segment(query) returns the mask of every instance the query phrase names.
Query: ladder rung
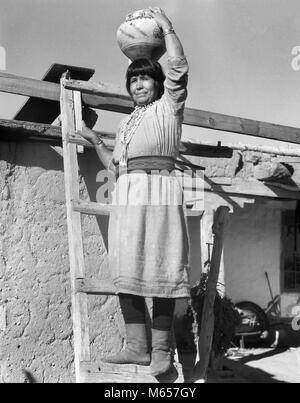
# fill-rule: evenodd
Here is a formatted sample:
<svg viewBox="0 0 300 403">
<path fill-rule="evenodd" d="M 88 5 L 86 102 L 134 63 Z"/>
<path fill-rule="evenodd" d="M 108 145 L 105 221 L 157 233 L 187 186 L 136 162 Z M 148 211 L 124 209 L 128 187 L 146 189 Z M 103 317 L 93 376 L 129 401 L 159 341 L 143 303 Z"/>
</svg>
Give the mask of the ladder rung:
<svg viewBox="0 0 300 403">
<path fill-rule="evenodd" d="M 203 210 L 194 210 L 187 208 L 186 211 L 186 215 L 189 216 L 202 216 L 203 212 Z"/>
<path fill-rule="evenodd" d="M 150 366 L 142 366 L 131 364 L 110 364 L 99 362 L 98 365 L 87 362 L 81 362 L 80 368 L 82 377 L 86 383 L 98 383 L 111 382 L 115 383 L 119 382 L 124 383 L 157 383 L 161 382 L 170 383 L 183 383 L 184 381 L 182 366 L 180 363 L 175 363 L 170 371 L 164 375 L 160 375 L 160 380 L 150 374 Z"/>
<path fill-rule="evenodd" d="M 68 142 L 71 143 L 79 145 L 82 145 L 89 148 L 94 148 L 94 146 L 89 142 L 83 138 L 78 135 L 69 135 Z"/>
<path fill-rule="evenodd" d="M 73 210 L 76 211 L 80 212 L 84 214 L 97 215 L 109 215 L 112 211 L 114 207 L 115 206 L 113 206 L 109 204 L 103 204 L 95 202 L 73 201 L 72 202 Z M 203 214 L 203 210 L 194 210 L 190 208 L 186 208 L 186 215 L 189 216 L 200 216 Z"/>
<path fill-rule="evenodd" d="M 78 134 L 70 134 L 68 138 L 68 142 L 73 144 L 80 145 L 81 145 L 88 148 L 94 148 L 94 145 L 93 145 Z M 106 146 L 109 150 L 113 150 L 114 146 L 114 139 L 105 138 L 104 142 Z"/>
<path fill-rule="evenodd" d="M 88 202 L 77 200 L 73 200 L 72 203 L 73 210 L 84 214 L 93 215 L 109 215 L 112 210 L 113 210 L 113 206 L 108 204 L 93 202 Z"/>
<path fill-rule="evenodd" d="M 76 279 L 76 291 L 79 292 L 83 292 L 87 294 L 98 295 L 116 295 L 116 291 L 115 286 L 111 283 L 105 282 L 100 280 L 84 279 Z"/>
</svg>

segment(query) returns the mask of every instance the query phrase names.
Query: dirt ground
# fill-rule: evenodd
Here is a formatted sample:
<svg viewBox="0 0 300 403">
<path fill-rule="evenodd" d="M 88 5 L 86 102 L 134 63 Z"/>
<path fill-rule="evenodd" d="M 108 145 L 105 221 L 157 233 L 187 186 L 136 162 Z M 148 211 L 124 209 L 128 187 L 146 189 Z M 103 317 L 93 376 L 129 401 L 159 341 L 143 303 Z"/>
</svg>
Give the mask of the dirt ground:
<svg viewBox="0 0 300 403">
<path fill-rule="evenodd" d="M 208 378 L 208 383 L 300 383 L 300 348 L 289 348 L 285 349 L 271 348 L 254 348 L 252 349 L 232 349 L 227 357 L 223 358 L 220 371 L 210 371 Z"/>
</svg>

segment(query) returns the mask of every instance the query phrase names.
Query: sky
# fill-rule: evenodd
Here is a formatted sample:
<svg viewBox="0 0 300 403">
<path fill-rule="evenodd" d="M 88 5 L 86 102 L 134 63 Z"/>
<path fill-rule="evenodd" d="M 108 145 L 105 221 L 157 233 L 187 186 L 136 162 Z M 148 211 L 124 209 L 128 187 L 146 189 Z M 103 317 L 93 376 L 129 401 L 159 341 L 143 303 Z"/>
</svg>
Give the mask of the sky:
<svg viewBox="0 0 300 403">
<path fill-rule="evenodd" d="M 41 79 L 52 63 L 61 63 L 96 69 L 93 81 L 113 84 L 124 87 L 124 79 L 128 61 L 119 49 L 116 39 L 116 31 L 129 12 L 150 6 L 159 6 L 165 10 L 183 44 L 190 68 L 187 107 L 296 127 L 300 127 L 300 93 L 299 89 L 300 71 L 294 68 L 292 50 L 300 44 L 300 0 L 158 0 L 63 0 L 0 0 L 0 45 L 6 49 L 6 72 L 36 79 Z M 222 136 L 222 132 L 184 127 L 186 137 L 195 137 L 208 141 L 226 140 L 223 143 L 235 141 L 241 143 L 270 144 L 270 141 L 239 135 Z M 11 119 L 24 102 L 26 98 L 2 93 L 0 97 L 0 118 Z M 96 128 L 111 131 L 115 130 L 122 115 L 99 111 L 99 121 Z M 160 61 L 165 68 L 165 56 Z M 278 142 L 282 147 L 286 143 Z"/>
</svg>

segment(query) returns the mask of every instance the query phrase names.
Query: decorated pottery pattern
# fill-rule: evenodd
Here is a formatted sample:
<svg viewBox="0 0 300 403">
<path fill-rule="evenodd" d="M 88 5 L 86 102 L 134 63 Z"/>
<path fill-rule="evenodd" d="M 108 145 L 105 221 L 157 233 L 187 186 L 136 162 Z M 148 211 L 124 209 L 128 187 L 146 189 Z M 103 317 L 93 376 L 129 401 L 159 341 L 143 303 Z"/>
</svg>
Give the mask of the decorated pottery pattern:
<svg viewBox="0 0 300 403">
<path fill-rule="evenodd" d="M 139 10 L 127 15 L 125 22 L 120 25 L 117 32 L 117 41 L 119 46 L 122 51 L 129 59 L 134 60 L 138 58 L 148 58 L 154 60 L 158 60 L 166 51 L 164 39 L 161 30 L 147 10 Z"/>
</svg>

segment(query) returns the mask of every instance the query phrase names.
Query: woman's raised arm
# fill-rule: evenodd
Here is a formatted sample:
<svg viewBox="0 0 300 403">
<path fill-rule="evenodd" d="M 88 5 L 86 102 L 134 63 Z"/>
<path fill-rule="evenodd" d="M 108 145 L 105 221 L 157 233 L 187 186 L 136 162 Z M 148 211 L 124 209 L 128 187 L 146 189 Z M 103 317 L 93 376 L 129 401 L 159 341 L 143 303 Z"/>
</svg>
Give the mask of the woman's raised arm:
<svg viewBox="0 0 300 403">
<path fill-rule="evenodd" d="M 168 57 L 172 58 L 173 57 L 177 57 L 184 56 L 184 52 L 183 47 L 179 39 L 174 30 L 171 22 L 168 18 L 165 13 L 161 8 L 157 7 L 153 8 L 149 7 L 149 10 L 157 24 L 161 29 L 164 36 L 166 47 Z"/>
<path fill-rule="evenodd" d="M 150 8 L 149 11 L 160 28 L 164 36 L 168 59 L 168 64 L 166 74 L 166 79 L 164 83 L 165 91 L 163 97 L 176 115 L 183 117 L 183 113 L 187 94 L 188 72 L 189 69 L 182 45 L 172 26 L 171 22 L 165 14 L 164 11 L 159 8 Z"/>
</svg>

